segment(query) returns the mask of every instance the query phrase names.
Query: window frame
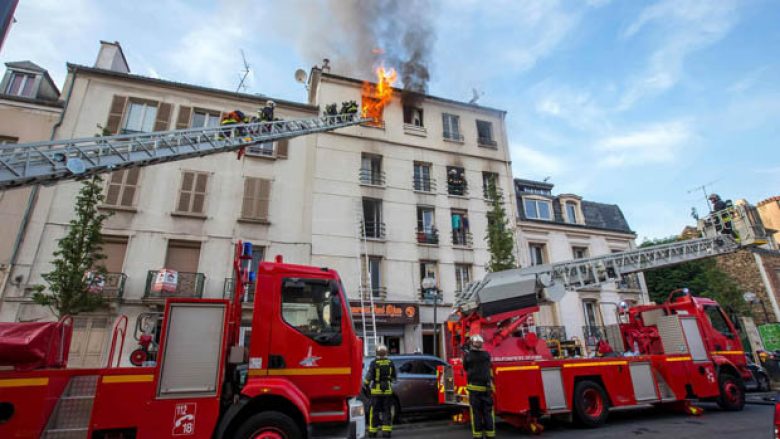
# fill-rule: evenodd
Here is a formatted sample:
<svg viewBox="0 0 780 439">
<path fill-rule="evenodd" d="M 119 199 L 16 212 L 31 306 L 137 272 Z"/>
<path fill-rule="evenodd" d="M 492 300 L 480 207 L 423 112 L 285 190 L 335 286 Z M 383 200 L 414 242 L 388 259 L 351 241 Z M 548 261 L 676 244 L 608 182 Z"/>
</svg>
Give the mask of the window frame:
<svg viewBox="0 0 780 439">
<path fill-rule="evenodd" d="M 413 166 L 413 187 L 415 191 L 426 192 L 433 192 L 433 164 L 429 162 L 414 161 Z M 418 168 L 419 170 L 419 177 L 418 174 Z"/>
<path fill-rule="evenodd" d="M 477 141 L 478 145 L 484 147 L 497 148 L 497 143 L 495 139 L 493 126 L 493 122 L 479 119 L 476 120 Z M 480 126 L 481 124 L 488 129 L 488 137 L 482 136 L 480 132 Z"/>
<path fill-rule="evenodd" d="M 454 266 L 455 280 L 456 278 L 455 287 L 455 292 L 462 292 L 468 285 L 471 281 L 472 275 L 472 264 L 463 264 L 455 263 Z M 461 274 L 465 272 L 466 274 L 464 283 L 464 278 Z M 457 286 L 460 285 L 460 287 Z"/>
<path fill-rule="evenodd" d="M 529 242 L 528 246 L 529 250 L 530 265 L 532 266 L 543 265 L 548 263 L 549 258 L 547 254 L 547 244 L 540 242 Z M 539 249 L 539 255 L 541 259 L 537 264 L 537 254 L 534 253 L 535 249 Z"/>
<path fill-rule="evenodd" d="M 202 217 L 206 217 L 207 208 L 209 183 L 211 179 L 211 172 L 206 171 L 186 170 L 182 170 L 176 200 L 176 204 L 173 213 L 179 215 Z M 193 209 L 195 202 L 196 195 L 203 195 L 202 212 L 194 212 Z M 181 201 L 182 195 L 186 192 L 190 195 L 189 204 L 188 210 L 180 210 Z M 193 173 L 192 188 L 186 191 L 184 189 L 184 183 L 187 173 Z M 201 175 L 205 175 L 206 179 L 205 187 L 202 192 L 196 190 L 198 178 Z"/>
<path fill-rule="evenodd" d="M 294 278 L 286 277 L 281 279 L 280 303 L 279 301 L 280 311 L 279 316 L 285 324 L 300 334 L 313 341 L 321 345 L 328 346 L 336 346 L 341 345 L 344 325 L 344 319 L 347 318 L 344 314 L 342 306 L 346 299 L 344 294 L 341 289 L 339 283 L 332 279 L 311 277 L 306 277 Z M 336 333 L 330 334 L 331 338 L 319 340 L 310 334 L 304 331 L 298 326 L 296 326 L 285 317 L 285 303 L 295 303 L 293 302 L 285 302 L 285 284 L 289 281 L 298 281 L 316 283 L 325 283 L 331 288 L 331 292 L 335 291 L 335 296 L 331 295 L 330 306 L 338 306 L 341 316 L 336 325 L 332 320 L 332 316 L 328 327 L 337 329 Z M 333 300 L 334 296 L 336 298 L 335 305 Z M 325 335 L 324 330 L 322 335 Z"/>
<path fill-rule="evenodd" d="M 120 130 L 120 133 L 124 134 L 143 133 L 151 133 L 155 131 L 155 126 L 160 106 L 159 102 L 131 97 L 126 104 L 123 114 L 123 119 Z M 127 127 L 130 120 L 130 116 L 134 105 L 142 105 L 144 108 L 141 119 L 141 130 L 132 130 Z M 147 112 L 149 108 L 154 108 L 154 113 L 150 120 L 151 124 L 148 130 L 145 130 L 144 124 L 148 121 Z"/>
<path fill-rule="evenodd" d="M 572 255 L 574 260 L 583 259 L 584 259 L 589 257 L 589 248 L 586 246 L 572 246 Z M 582 251 L 582 256 L 577 256 L 578 251 Z"/>
<path fill-rule="evenodd" d="M 436 287 L 438 288 L 440 283 L 439 278 L 439 274 L 438 261 L 434 260 L 420 260 L 418 265 L 419 269 L 420 279 L 419 277 L 420 287 L 421 292 L 422 290 L 422 280 L 426 277 L 429 272 L 428 267 L 431 266 L 433 267 L 433 278 L 435 279 Z"/>
<path fill-rule="evenodd" d="M 464 139 L 460 129 L 460 116 L 455 114 L 443 112 L 442 115 L 442 135 L 445 140 L 453 141 L 462 143 Z"/>
<path fill-rule="evenodd" d="M 38 74 L 34 73 L 19 71 L 11 71 L 7 85 L 4 93 L 11 96 L 24 97 L 34 99 L 36 94 L 35 85 L 38 78 Z M 13 94 L 12 89 L 14 86 L 14 79 L 19 76 L 23 77 L 19 85 L 18 92 Z M 30 94 L 24 94 L 27 89 Z"/>
<path fill-rule="evenodd" d="M 554 215 L 553 210 L 552 201 L 548 199 L 537 197 L 529 197 L 526 196 L 522 197 L 523 203 L 523 210 L 525 218 L 529 219 L 549 221 L 553 221 L 553 217 Z M 539 203 L 543 203 L 547 205 L 548 211 L 550 215 L 548 218 L 541 217 L 538 206 Z M 534 203 L 536 211 L 536 216 L 529 215 L 529 211 L 526 204 L 530 202 Z"/>
<path fill-rule="evenodd" d="M 192 128 L 216 128 L 220 126 L 221 112 L 215 110 L 211 110 L 200 108 L 193 108 L 191 113 L 189 127 Z M 195 126 L 194 122 L 197 115 L 205 115 L 204 121 L 208 122 L 212 119 L 216 119 L 216 123 L 213 125 L 208 125 L 208 123 L 199 126 Z"/>
<path fill-rule="evenodd" d="M 403 113 L 403 119 L 404 125 L 416 128 L 425 128 L 424 119 L 424 108 L 411 105 L 403 105 L 402 109 Z M 415 115 L 419 114 L 419 126 L 415 121 Z"/>
</svg>

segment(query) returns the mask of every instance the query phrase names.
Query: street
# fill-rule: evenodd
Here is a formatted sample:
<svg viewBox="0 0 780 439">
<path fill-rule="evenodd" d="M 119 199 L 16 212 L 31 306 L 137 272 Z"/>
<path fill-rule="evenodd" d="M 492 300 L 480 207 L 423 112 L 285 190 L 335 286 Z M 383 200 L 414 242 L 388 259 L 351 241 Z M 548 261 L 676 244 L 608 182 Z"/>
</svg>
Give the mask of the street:
<svg viewBox="0 0 780 439">
<path fill-rule="evenodd" d="M 716 405 L 707 403 L 700 406 L 706 411 L 702 417 L 693 417 L 679 414 L 659 412 L 652 408 L 611 412 L 606 425 L 597 429 L 582 429 L 559 422 L 552 423 L 546 422 L 544 436 L 552 438 L 575 438 L 579 439 L 612 437 L 616 438 L 637 437 L 642 439 L 659 438 L 703 438 L 714 437 L 752 439 L 771 438 L 773 407 L 769 405 L 747 404 L 742 412 L 721 412 Z M 452 426 L 442 421 L 412 423 L 399 425 L 393 437 L 402 438 L 435 438 L 462 439 L 470 438 L 471 434 L 468 426 Z M 497 430 L 497 437 L 530 437 L 530 435 L 519 431 L 504 423 L 499 423 Z"/>
</svg>

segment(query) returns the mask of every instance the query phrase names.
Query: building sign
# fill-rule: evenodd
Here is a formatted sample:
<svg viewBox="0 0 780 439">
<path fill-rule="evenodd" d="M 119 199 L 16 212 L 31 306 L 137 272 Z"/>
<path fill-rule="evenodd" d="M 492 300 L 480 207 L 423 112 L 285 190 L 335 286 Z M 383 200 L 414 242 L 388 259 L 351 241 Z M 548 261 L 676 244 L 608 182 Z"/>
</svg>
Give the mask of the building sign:
<svg viewBox="0 0 780 439">
<path fill-rule="evenodd" d="M 758 329 L 762 339 L 764 347 L 767 351 L 772 351 L 780 349 L 780 324 L 767 324 L 759 326 Z"/>
<path fill-rule="evenodd" d="M 377 324 L 415 324 L 419 322 L 419 308 L 417 304 L 413 303 L 396 303 L 374 302 L 374 309 L 375 319 Z M 371 307 L 369 302 L 365 301 L 362 307 L 360 302 L 350 301 L 351 313 L 355 321 L 360 321 L 365 316 L 367 322 L 371 321 Z"/>
</svg>

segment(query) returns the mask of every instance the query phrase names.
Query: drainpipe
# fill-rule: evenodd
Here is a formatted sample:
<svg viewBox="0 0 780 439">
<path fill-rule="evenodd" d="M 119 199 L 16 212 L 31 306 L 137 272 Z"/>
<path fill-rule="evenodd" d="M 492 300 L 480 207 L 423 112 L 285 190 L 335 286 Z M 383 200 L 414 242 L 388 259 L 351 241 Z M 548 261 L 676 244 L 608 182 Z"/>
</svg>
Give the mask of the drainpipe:
<svg viewBox="0 0 780 439">
<path fill-rule="evenodd" d="M 2 293 L 2 297 L 5 297 L 5 291 L 8 280 L 12 272 L 13 267 L 15 267 L 18 254 L 32 214 L 32 211 L 36 202 L 40 186 L 36 184 L 32 189 L 25 209 L 20 228 L 15 240 L 9 263 L 9 271 L 0 289 Z M 72 78 L 66 94 L 62 112 L 59 119 L 52 128 L 50 136 L 50 140 L 54 140 L 56 131 L 62 124 L 68 105 L 78 70 L 74 69 Z M 0 301 L 0 309 L 2 309 L 3 301 Z"/>
</svg>

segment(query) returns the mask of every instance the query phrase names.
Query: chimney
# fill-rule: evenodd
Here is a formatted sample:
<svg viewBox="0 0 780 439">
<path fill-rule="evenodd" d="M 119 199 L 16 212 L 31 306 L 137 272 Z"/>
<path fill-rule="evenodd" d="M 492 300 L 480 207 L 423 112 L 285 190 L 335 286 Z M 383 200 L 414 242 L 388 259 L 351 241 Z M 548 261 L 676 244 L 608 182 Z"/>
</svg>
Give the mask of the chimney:
<svg viewBox="0 0 780 439">
<path fill-rule="evenodd" d="M 130 73 L 129 67 L 120 44 L 117 42 L 100 41 L 101 46 L 94 66 L 96 68 L 108 70 L 123 73 Z"/>
</svg>

